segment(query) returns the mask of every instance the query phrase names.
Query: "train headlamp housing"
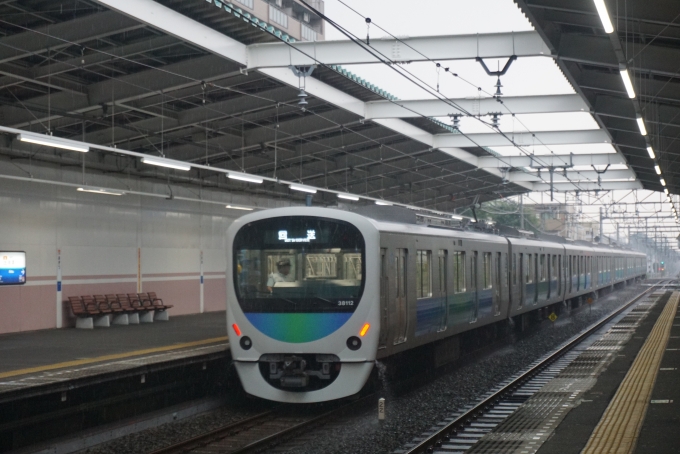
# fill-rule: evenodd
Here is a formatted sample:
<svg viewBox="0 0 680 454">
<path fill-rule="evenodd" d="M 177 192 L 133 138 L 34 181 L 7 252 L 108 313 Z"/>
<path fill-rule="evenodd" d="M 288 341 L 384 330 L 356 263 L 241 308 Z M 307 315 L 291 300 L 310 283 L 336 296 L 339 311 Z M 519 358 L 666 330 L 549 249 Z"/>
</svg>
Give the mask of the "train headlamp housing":
<svg viewBox="0 0 680 454">
<path fill-rule="evenodd" d="M 348 348 L 353 351 L 359 350 L 361 348 L 362 344 L 361 340 L 356 336 L 352 336 L 348 338 L 346 343 Z"/>
</svg>

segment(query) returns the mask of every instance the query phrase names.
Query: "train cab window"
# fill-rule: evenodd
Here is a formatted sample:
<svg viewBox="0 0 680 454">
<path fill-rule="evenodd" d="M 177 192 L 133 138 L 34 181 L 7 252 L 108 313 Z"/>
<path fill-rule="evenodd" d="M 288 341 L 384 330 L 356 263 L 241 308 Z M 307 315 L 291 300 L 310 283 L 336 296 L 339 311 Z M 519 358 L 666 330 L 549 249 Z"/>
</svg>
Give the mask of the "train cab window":
<svg viewBox="0 0 680 454">
<path fill-rule="evenodd" d="M 492 265 L 491 263 L 492 255 L 490 252 L 484 252 L 483 255 L 483 289 L 489 289 L 493 287 L 491 273 Z"/>
<path fill-rule="evenodd" d="M 454 277 L 453 284 L 454 285 L 453 289 L 454 293 L 464 293 L 466 290 L 466 286 L 465 281 L 466 277 L 465 270 L 465 252 L 453 252 Z"/>
<path fill-rule="evenodd" d="M 364 289 L 365 267 L 365 244 L 363 236 L 356 227 L 345 221 L 309 216 L 295 216 L 263 219 L 245 224 L 234 237 L 233 276 L 237 299 L 244 312 L 353 312 L 358 305 Z"/>
<path fill-rule="evenodd" d="M 425 298 L 432 297 L 432 287 L 431 264 L 431 251 L 427 250 L 416 250 L 416 288 L 417 298 Z"/>
</svg>

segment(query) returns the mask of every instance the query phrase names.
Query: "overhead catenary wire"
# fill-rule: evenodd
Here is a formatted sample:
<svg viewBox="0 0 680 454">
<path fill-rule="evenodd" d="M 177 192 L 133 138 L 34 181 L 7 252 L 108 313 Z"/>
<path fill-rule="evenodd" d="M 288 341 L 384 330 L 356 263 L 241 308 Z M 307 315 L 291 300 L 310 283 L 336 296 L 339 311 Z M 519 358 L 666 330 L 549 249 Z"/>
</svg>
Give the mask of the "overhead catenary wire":
<svg viewBox="0 0 680 454">
<path fill-rule="evenodd" d="M 195 82 L 200 82 L 196 79 L 161 68 L 155 67 L 123 57 L 120 57 L 98 49 L 85 47 L 86 49 L 104 54 L 116 58 L 146 67 L 150 69 L 159 71 L 176 76 L 191 80 Z M 227 90 L 238 93 L 245 96 L 249 96 L 274 103 L 275 100 L 256 95 L 229 87 L 225 87 L 211 82 L 207 84 L 214 88 Z M 410 157 L 412 156 L 370 137 L 361 134 L 345 125 L 348 130 L 362 137 L 379 145 L 383 145 L 387 148 L 405 157 Z M 116 79 L 117 81 L 157 94 L 156 90 L 134 84 L 127 81 L 123 81 Z M 307 110 L 312 114 L 332 123 L 339 127 L 344 126 L 339 123 L 333 121 L 316 112 Z M 393 167 L 398 171 L 412 173 L 410 170 L 388 164 L 383 162 L 388 167 Z M 469 171 L 459 172 L 454 172 L 448 171 L 451 176 L 455 176 L 474 171 L 477 169 L 472 169 Z M 63 41 L 70 44 L 76 44 L 62 38 L 50 35 L 46 35 L 51 38 Z M 247 122 L 263 128 L 268 129 L 269 127 L 253 121 L 247 120 Z M 46 33 L 33 30 L 19 26 L 25 30 L 34 32 L 45 35 Z M 224 115 L 225 112 L 217 111 L 208 106 L 208 110 Z M 287 103 L 283 103 L 279 102 L 279 104 L 283 104 L 289 107 L 295 108 L 295 106 Z M 443 177 L 431 178 L 427 177 L 428 180 L 441 180 Z M 183 101 L 195 107 L 198 106 L 194 103 L 185 100 Z M 486 180 L 472 177 L 472 178 L 486 184 Z M 102 74 L 86 69 L 85 70 L 93 73 L 101 77 Z M 238 114 L 228 115 L 227 116 L 235 118 Z M 429 166 L 435 167 L 433 164 L 425 163 Z M 358 156 L 366 161 L 366 157 Z M 178 98 L 170 97 L 174 100 L 178 100 Z M 79 68 L 75 65 L 70 65 L 75 68 Z M 302 140 L 309 141 L 309 140 L 302 138 Z M 5 22 L 1 18 L 0 22 Z M 494 187 L 492 183 L 489 187 Z M 456 183 L 447 183 L 452 184 L 456 185 Z M 103 76 L 110 78 L 104 74 Z M 370 162 L 376 163 L 374 160 Z M 5 42 L 0 44 L 5 45 Z"/>
</svg>

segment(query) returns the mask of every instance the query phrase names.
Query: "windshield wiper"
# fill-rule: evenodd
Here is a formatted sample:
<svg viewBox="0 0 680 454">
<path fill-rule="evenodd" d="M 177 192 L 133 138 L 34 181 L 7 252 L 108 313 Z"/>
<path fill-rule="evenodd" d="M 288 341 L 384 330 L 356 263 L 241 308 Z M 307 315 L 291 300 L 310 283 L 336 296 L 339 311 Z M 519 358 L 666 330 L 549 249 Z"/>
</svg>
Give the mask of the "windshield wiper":
<svg viewBox="0 0 680 454">
<path fill-rule="evenodd" d="M 332 301 L 316 296 L 314 297 L 312 297 L 318 300 L 322 301 L 329 304 L 332 304 Z"/>
</svg>

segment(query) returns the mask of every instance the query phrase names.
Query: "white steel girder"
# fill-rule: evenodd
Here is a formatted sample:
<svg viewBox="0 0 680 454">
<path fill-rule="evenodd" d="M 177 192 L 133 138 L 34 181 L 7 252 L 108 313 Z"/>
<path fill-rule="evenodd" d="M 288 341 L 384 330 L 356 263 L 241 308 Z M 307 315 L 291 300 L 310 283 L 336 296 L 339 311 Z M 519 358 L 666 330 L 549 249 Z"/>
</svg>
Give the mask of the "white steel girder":
<svg viewBox="0 0 680 454">
<path fill-rule="evenodd" d="M 398 40 L 388 38 L 371 40 L 371 50 L 389 60 L 399 62 L 419 62 L 433 60 L 457 60 L 481 58 L 507 58 L 513 55 L 520 57 L 551 56 L 551 51 L 536 31 L 525 32 L 442 36 L 415 37 Z M 381 61 L 352 41 L 345 40 L 339 41 L 297 42 L 289 45 L 298 50 L 289 51 L 289 46 L 285 43 L 266 43 L 247 45 L 247 67 L 252 69 L 269 67 L 308 66 L 320 62 L 327 65 L 333 64 L 338 65 L 381 63 Z"/>
<path fill-rule="evenodd" d="M 480 168 L 499 168 L 510 167 L 514 168 L 527 167 L 538 167 L 542 166 L 547 167 L 561 167 L 572 164 L 575 166 L 591 165 L 600 166 L 605 166 L 608 164 L 627 164 L 625 159 L 620 153 L 612 153 L 610 154 L 584 154 L 569 156 L 571 155 L 537 155 L 533 157 L 527 156 L 510 156 L 499 158 L 491 156 L 486 156 L 478 157 L 471 163 Z"/>
<path fill-rule="evenodd" d="M 593 182 L 556 183 L 555 182 L 552 189 L 557 192 L 580 191 L 590 191 L 619 190 L 643 189 L 642 183 L 639 181 L 604 181 L 600 184 Z M 549 191 L 551 188 L 549 183 L 534 183 L 534 191 Z"/>
<path fill-rule="evenodd" d="M 507 138 L 500 134 L 496 133 L 458 134 L 441 134 L 435 135 L 433 144 L 435 148 L 458 147 L 488 147 L 517 145 L 527 147 L 534 145 L 560 145 L 581 144 L 612 143 L 606 131 L 602 130 L 577 130 L 575 131 L 550 131 L 531 133 L 504 133 Z"/>
<path fill-rule="evenodd" d="M 603 182 L 609 180 L 618 180 L 635 179 L 635 174 L 630 170 L 609 170 L 603 174 L 599 174 L 593 170 L 581 171 L 567 170 L 567 176 L 565 177 L 563 171 L 555 171 L 553 174 L 553 183 L 576 181 L 583 180 L 592 182 L 596 182 L 599 176 Z M 510 181 L 514 182 L 521 181 L 525 181 L 538 182 L 542 183 L 549 179 L 549 171 L 541 171 L 540 177 L 537 172 L 515 172 L 511 173 Z"/>
<path fill-rule="evenodd" d="M 441 117 L 453 114 L 460 114 L 464 111 L 477 115 L 486 115 L 496 113 L 507 114 L 511 112 L 515 114 L 527 114 L 589 111 L 589 107 L 579 94 L 560 95 L 501 97 L 502 105 L 497 98 L 475 98 L 453 99 L 447 100 L 458 108 L 439 100 L 434 99 L 430 100 L 388 101 L 375 101 L 367 102 L 365 108 L 365 119 L 393 118 L 411 118 L 423 116 L 430 117 Z"/>
<path fill-rule="evenodd" d="M 259 65 L 253 64 L 269 55 L 278 61 L 266 61 L 268 68 L 260 70 L 263 74 L 294 87 L 298 87 L 298 80 L 287 67 L 292 64 L 299 65 L 313 64 L 313 61 L 299 53 L 294 57 L 284 49 L 285 44 L 279 43 L 247 46 L 233 39 L 152 0 L 96 0 L 97 2 L 147 24 L 161 31 L 250 68 Z M 410 38 L 408 42 L 429 57 L 435 59 L 468 59 L 477 57 L 490 58 L 497 57 L 550 55 L 549 49 L 536 32 L 440 37 Z M 517 158 L 478 157 L 457 147 L 476 145 L 463 141 L 464 145 L 452 145 L 465 136 L 450 134 L 434 135 L 396 118 L 375 119 L 376 123 L 433 148 L 438 148 L 452 156 L 478 166 L 494 176 L 503 177 L 500 168 L 508 166 L 507 162 Z M 296 43 L 298 47 L 310 50 L 317 46 L 316 58 L 326 64 L 367 63 L 364 50 L 351 48 L 349 43 L 317 42 L 313 43 Z M 366 112 L 366 103 L 316 79 L 310 77 L 306 82 L 306 91 L 310 94 L 357 115 L 364 116 Z M 605 131 L 538 132 L 545 144 L 595 143 L 610 142 Z M 415 61 L 417 53 L 393 40 L 377 40 L 374 42 L 398 61 Z M 338 45 L 357 55 L 361 54 L 362 61 L 346 61 L 349 55 L 343 55 L 343 61 L 335 61 L 335 53 L 343 50 L 331 45 Z M 527 145 L 537 142 L 530 140 L 531 134 L 514 134 L 515 140 Z M 516 184 L 530 190 L 538 190 L 539 183 L 517 181 Z M 621 155 L 603 155 L 613 163 L 626 163 Z M 508 140 L 496 134 L 481 134 L 475 136 L 497 136 L 503 141 L 497 145 L 509 145 Z M 493 143 L 490 137 L 483 142 Z M 517 167 L 531 165 L 518 163 Z M 326 49 L 319 53 L 319 48 Z"/>
</svg>

